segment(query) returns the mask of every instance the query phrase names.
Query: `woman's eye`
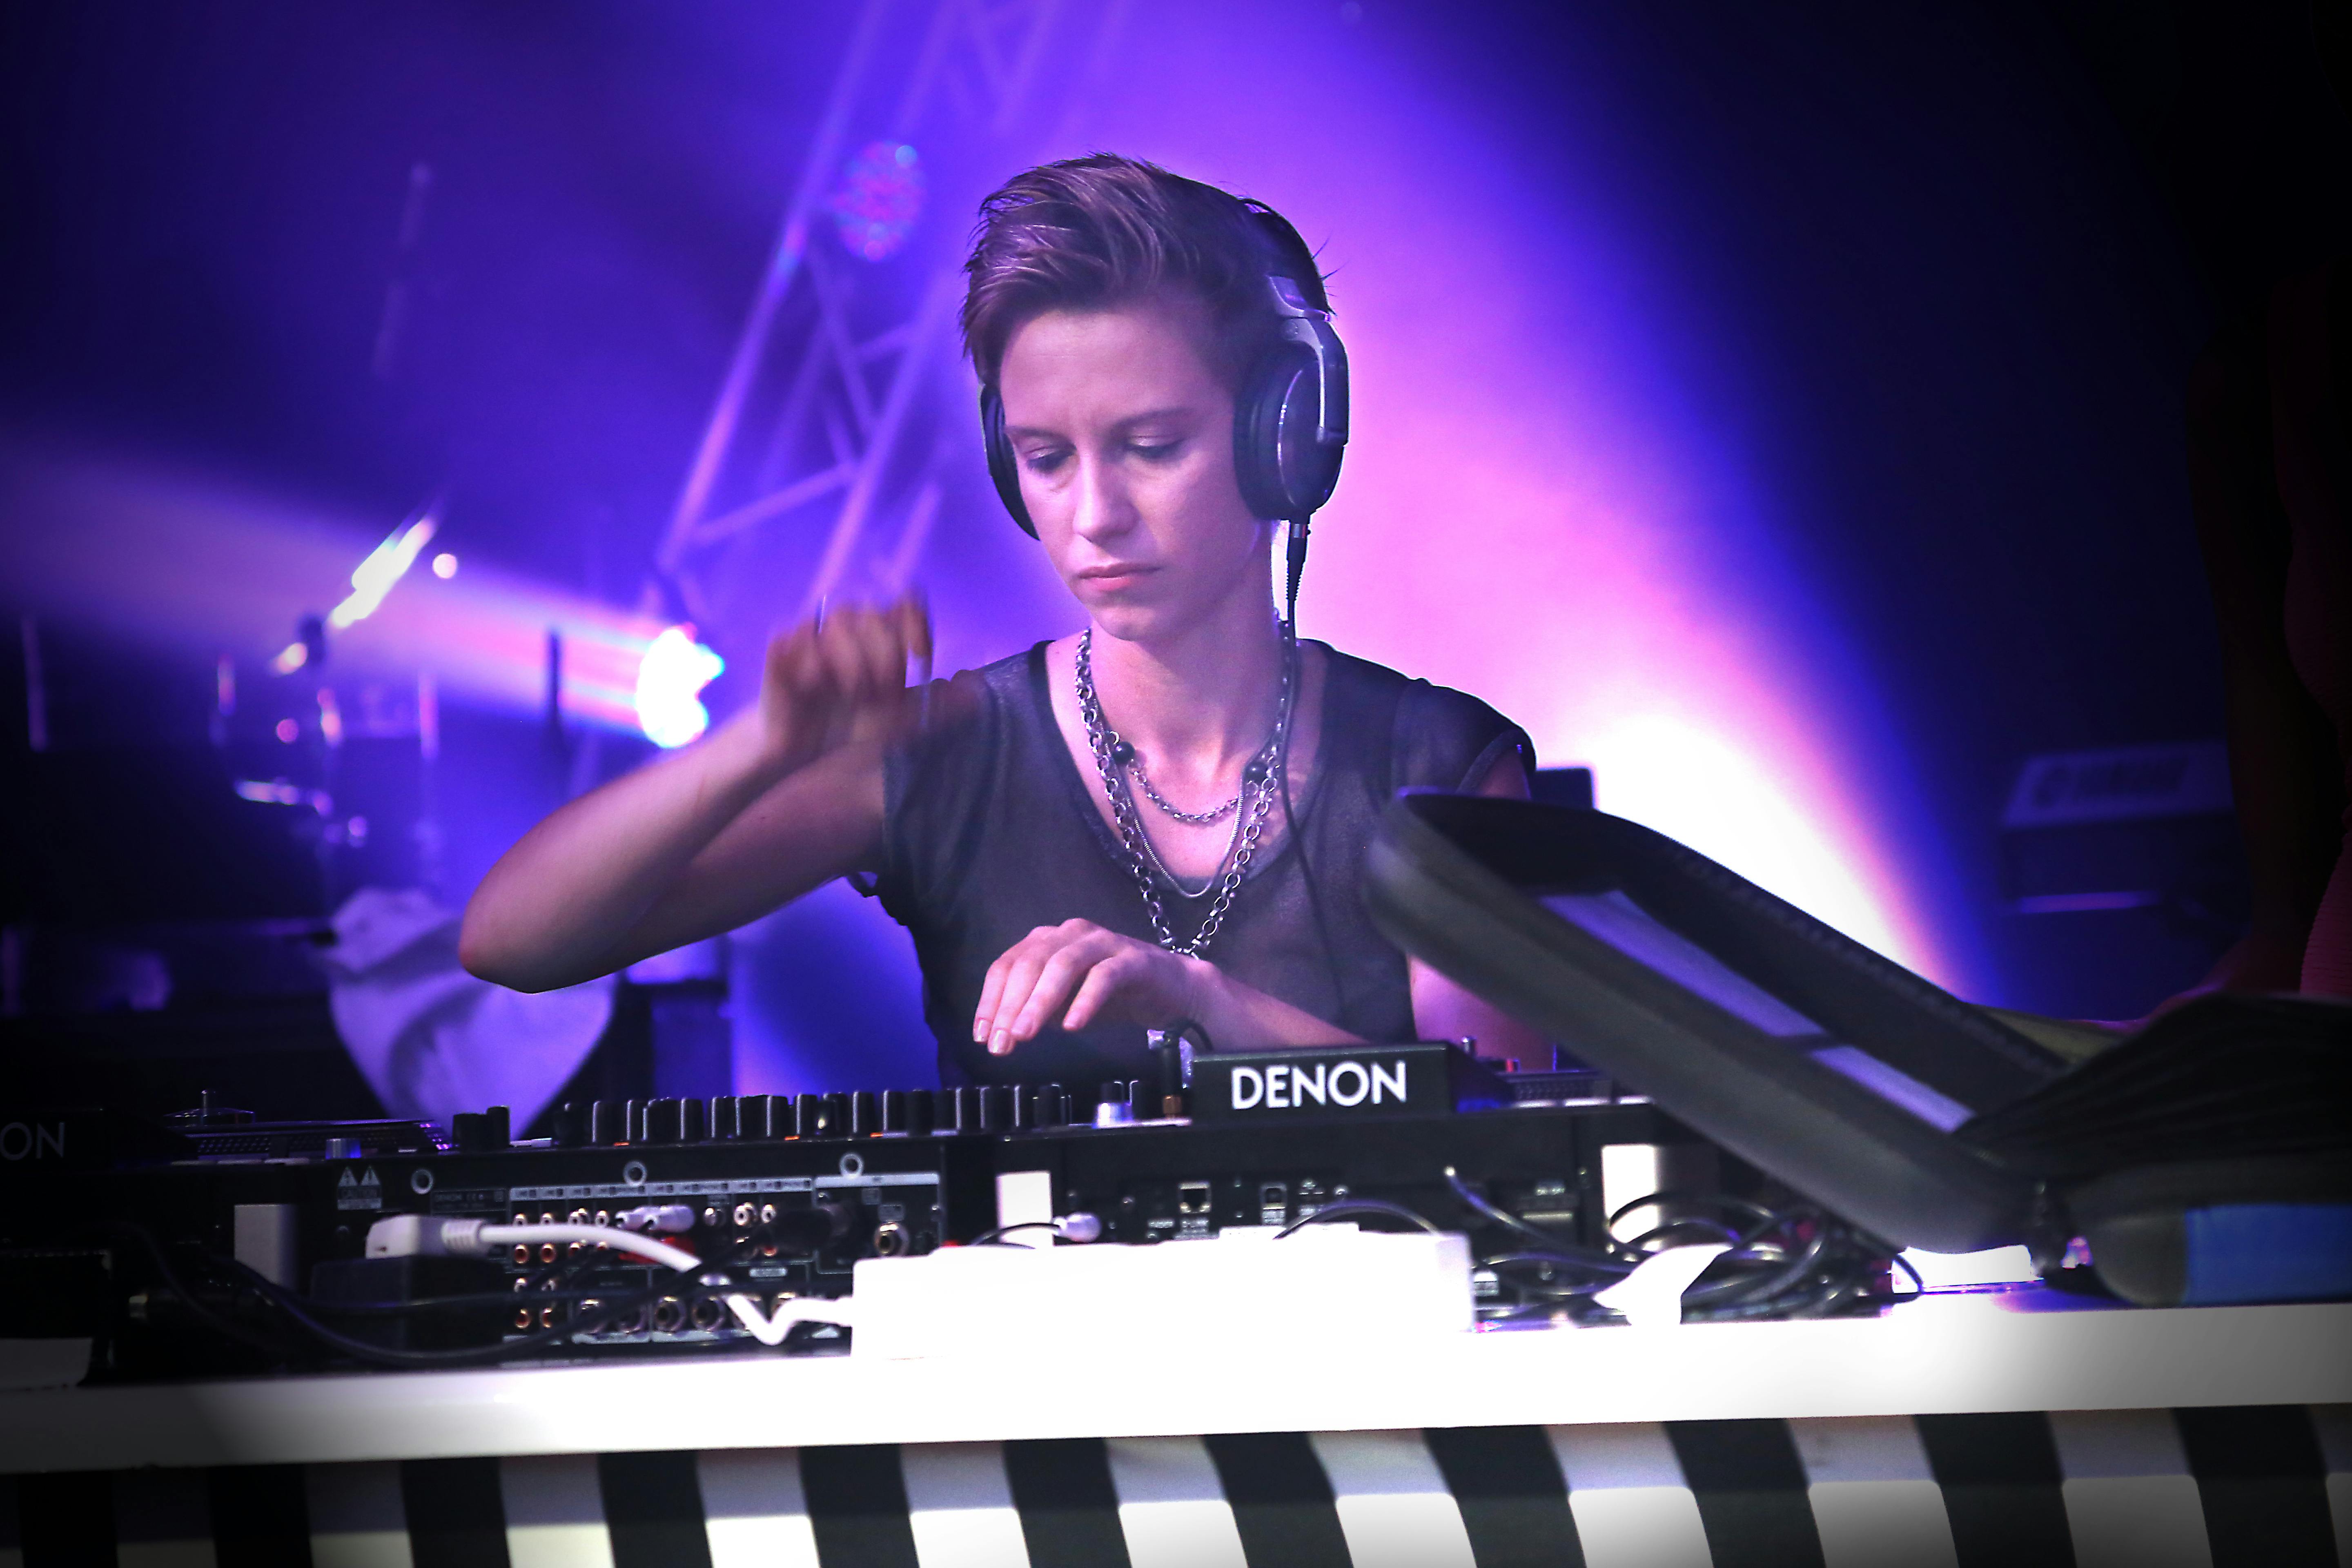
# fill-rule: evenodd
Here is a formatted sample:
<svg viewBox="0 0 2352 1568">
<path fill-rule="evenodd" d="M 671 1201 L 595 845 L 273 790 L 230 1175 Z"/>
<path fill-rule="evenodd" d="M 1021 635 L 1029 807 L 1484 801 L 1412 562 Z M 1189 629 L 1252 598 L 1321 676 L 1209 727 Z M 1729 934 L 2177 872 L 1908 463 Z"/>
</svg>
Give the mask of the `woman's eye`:
<svg viewBox="0 0 2352 1568">
<path fill-rule="evenodd" d="M 1023 459 L 1024 465 L 1030 471 L 1041 474 L 1051 474 L 1065 463 L 1069 455 L 1067 449 L 1047 449 L 1026 455 Z"/>
<path fill-rule="evenodd" d="M 1139 458 L 1149 462 L 1163 462 L 1172 459 L 1181 449 L 1182 444 L 1180 440 L 1157 443 L 1130 443 L 1129 449 Z"/>
</svg>

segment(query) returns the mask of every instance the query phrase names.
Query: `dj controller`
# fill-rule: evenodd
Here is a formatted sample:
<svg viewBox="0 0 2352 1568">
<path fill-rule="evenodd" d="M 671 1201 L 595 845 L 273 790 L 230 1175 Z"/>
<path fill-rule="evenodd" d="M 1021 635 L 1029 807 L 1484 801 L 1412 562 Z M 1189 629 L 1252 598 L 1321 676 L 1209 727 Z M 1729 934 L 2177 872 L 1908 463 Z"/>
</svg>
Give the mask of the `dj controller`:
<svg viewBox="0 0 2352 1568">
<path fill-rule="evenodd" d="M 263 1123 L 208 1104 L 161 1131 L 96 1113 L 4 1113 L 28 1152 L 7 1166 L 12 1197 L 0 1218 L 0 1338 L 74 1334 L 94 1343 L 93 1378 L 140 1379 L 251 1368 L 705 1353 L 780 1336 L 758 1331 L 772 1313 L 850 1293 L 858 1263 L 1003 1239 L 1176 1245 L 1342 1215 L 1376 1226 L 1395 1216 L 1470 1235 L 1475 1250 L 1528 1250 L 1524 1234 L 1550 1238 L 1564 1255 L 1606 1254 L 1612 1207 L 1692 1170 L 1709 1189 L 1769 1199 L 1759 1177 L 1591 1072 L 1503 1074 L 1446 1045 L 1348 1053 L 1297 1052 L 1223 1059 L 1193 1082 L 1108 1083 L 1078 1099 L 1057 1084 L 569 1104 L 558 1109 L 552 1138 L 514 1142 L 504 1110 L 457 1116 L 446 1131 L 419 1121 Z M 782 1347 L 818 1350 L 845 1340 L 844 1331 L 800 1321 Z M 1475 1288 L 1486 1298 L 1509 1295 L 1508 1283 L 1482 1268 Z"/>
</svg>

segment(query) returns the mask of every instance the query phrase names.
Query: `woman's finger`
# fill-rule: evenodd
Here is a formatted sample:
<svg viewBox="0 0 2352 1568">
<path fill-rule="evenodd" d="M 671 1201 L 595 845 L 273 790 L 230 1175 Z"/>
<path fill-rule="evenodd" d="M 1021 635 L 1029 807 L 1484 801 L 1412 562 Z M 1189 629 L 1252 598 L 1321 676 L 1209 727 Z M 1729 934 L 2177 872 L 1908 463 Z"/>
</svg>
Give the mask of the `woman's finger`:
<svg viewBox="0 0 2352 1568">
<path fill-rule="evenodd" d="M 932 627 L 927 599 L 919 588 L 909 588 L 898 603 L 896 609 L 900 635 L 909 656 L 927 668 L 934 653 Z"/>
<path fill-rule="evenodd" d="M 855 695 L 862 687 L 863 660 L 860 644 L 861 623 L 872 613 L 858 605 L 851 605 L 831 611 L 815 637 L 829 678 L 845 694 Z"/>
<path fill-rule="evenodd" d="M 787 737 L 795 747 L 818 741 L 829 724 L 833 696 L 812 626 L 805 625 L 771 641 L 768 658 L 766 705 L 770 721 L 790 732 Z"/>
<path fill-rule="evenodd" d="M 1065 1013 L 1061 1027 L 1074 1032 L 1090 1025 L 1145 975 L 1148 958 L 1135 951 L 1122 951 L 1107 956 L 1089 969 Z"/>
<path fill-rule="evenodd" d="M 856 733 L 859 739 L 887 739 L 902 721 L 912 700 L 907 689 L 907 653 L 899 616 L 894 610 L 871 612 L 861 618 L 856 633 L 860 680 L 856 698 Z"/>
<path fill-rule="evenodd" d="M 1099 931 L 1066 939 L 1042 964 L 1029 995 L 1017 1012 L 1012 1012 L 1011 1034 L 1015 1040 L 1024 1041 L 1036 1037 L 1051 1016 L 1059 1012 L 1090 971 L 1115 955 L 1111 944 L 1119 940 Z"/>
<path fill-rule="evenodd" d="M 992 963 L 984 976 L 978 1005 L 975 1012 L 973 1027 L 975 1043 L 986 1044 L 999 1005 L 1002 1000 L 1011 965 L 1024 944 L 1016 943 L 1003 953 Z"/>
<path fill-rule="evenodd" d="M 985 1026 L 986 1047 L 992 1055 L 1003 1055 L 1010 1051 L 1016 1041 L 1010 1026 L 1028 999 L 1044 963 L 1061 940 L 1048 930 L 1017 943 L 998 961 L 1003 971 L 1003 980 Z"/>
</svg>

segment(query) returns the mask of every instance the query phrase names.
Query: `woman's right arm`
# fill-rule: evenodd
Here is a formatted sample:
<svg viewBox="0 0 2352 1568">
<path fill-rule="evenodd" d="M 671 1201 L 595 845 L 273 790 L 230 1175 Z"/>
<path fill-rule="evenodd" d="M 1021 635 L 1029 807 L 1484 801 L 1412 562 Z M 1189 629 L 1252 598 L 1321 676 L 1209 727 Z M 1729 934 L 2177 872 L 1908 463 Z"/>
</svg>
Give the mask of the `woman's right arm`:
<svg viewBox="0 0 2352 1568">
<path fill-rule="evenodd" d="M 472 973 L 520 991 L 543 991 L 606 974 L 645 957 L 731 929 L 872 859 L 882 830 L 882 754 L 911 712 L 905 668 L 909 651 L 928 658 L 930 633 L 920 605 L 908 602 L 887 611 L 851 610 L 775 640 L 768 652 L 759 702 L 694 747 L 645 767 L 565 805 L 536 826 L 496 864 L 468 902 L 460 938 L 460 959 Z"/>
</svg>

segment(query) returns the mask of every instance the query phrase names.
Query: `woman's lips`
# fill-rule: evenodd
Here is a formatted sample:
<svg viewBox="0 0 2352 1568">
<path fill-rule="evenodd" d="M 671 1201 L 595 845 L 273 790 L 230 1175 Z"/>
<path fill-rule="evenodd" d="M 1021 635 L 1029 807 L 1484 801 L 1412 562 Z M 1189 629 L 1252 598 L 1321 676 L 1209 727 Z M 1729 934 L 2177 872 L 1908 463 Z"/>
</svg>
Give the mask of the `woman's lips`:
<svg viewBox="0 0 2352 1568">
<path fill-rule="evenodd" d="M 1105 567 L 1088 569 L 1078 574 L 1081 582 L 1099 591 L 1115 591 L 1131 586 L 1154 571 L 1153 567 L 1139 564 L 1121 563 Z"/>
</svg>

